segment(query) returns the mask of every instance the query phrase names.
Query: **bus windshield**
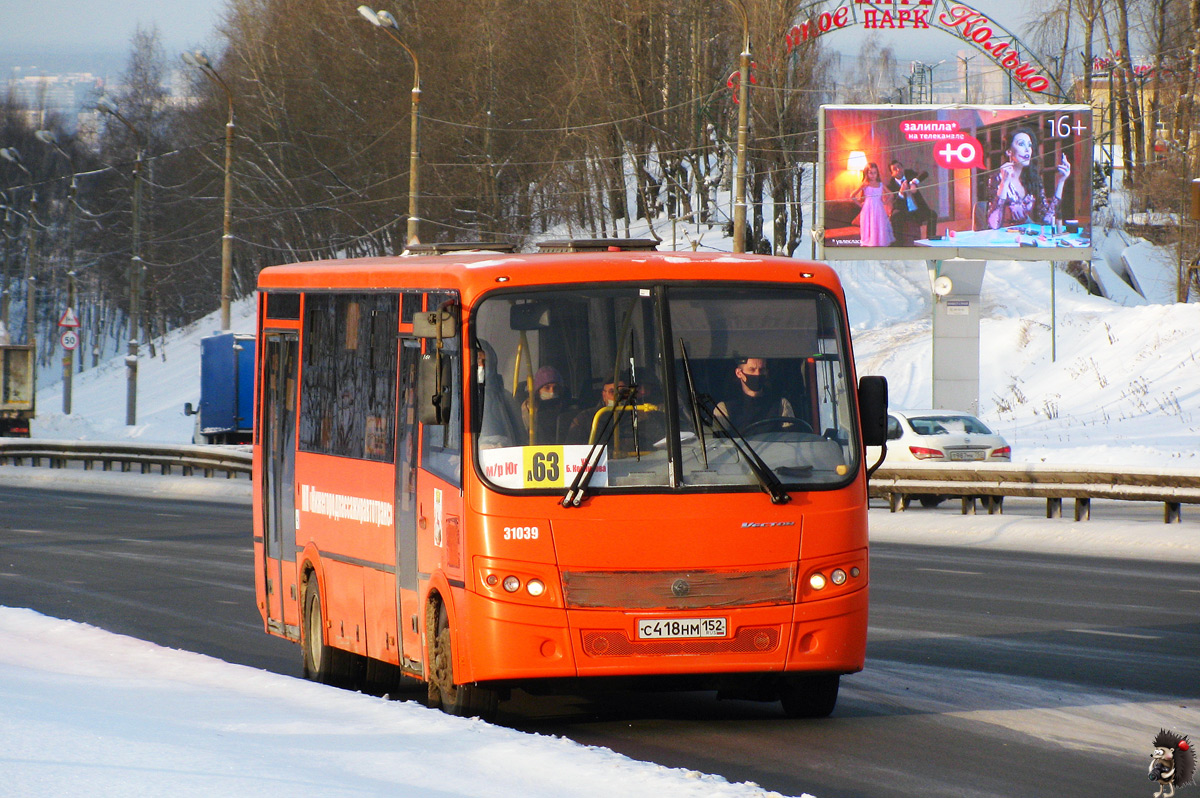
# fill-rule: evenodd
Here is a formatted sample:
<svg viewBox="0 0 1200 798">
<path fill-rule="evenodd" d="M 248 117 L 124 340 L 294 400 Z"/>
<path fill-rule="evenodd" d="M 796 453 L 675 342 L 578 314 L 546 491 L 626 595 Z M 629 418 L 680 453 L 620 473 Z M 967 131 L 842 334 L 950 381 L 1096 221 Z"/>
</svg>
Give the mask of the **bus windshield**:
<svg viewBox="0 0 1200 798">
<path fill-rule="evenodd" d="M 475 371 L 470 402 L 477 462 L 484 480 L 506 491 L 569 489 L 585 462 L 597 463 L 588 485 L 589 491 L 767 488 L 768 483 L 792 489 L 836 488 L 849 482 L 857 468 L 860 448 L 855 437 L 844 324 L 838 301 L 823 289 L 785 285 L 746 287 L 665 284 L 496 293 L 482 300 L 471 320 Z"/>
</svg>

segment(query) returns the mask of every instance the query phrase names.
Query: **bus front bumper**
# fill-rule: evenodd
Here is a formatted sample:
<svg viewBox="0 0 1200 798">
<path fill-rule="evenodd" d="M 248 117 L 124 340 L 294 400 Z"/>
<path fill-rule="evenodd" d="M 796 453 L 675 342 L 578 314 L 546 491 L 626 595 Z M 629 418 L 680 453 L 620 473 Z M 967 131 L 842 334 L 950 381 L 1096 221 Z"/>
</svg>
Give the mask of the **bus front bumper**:
<svg viewBox="0 0 1200 798">
<path fill-rule="evenodd" d="M 459 618 L 475 619 L 462 627 L 466 655 L 461 658 L 464 681 L 501 681 L 550 678 L 799 671 L 849 673 L 861 670 L 865 659 L 868 592 L 866 586 L 849 594 L 792 605 L 675 611 L 570 610 L 506 603 L 465 591 L 456 599 L 466 603 Z M 683 621 L 682 634 L 694 631 L 695 621 L 721 620 L 726 633 L 719 637 L 639 637 L 639 621 Z"/>
</svg>

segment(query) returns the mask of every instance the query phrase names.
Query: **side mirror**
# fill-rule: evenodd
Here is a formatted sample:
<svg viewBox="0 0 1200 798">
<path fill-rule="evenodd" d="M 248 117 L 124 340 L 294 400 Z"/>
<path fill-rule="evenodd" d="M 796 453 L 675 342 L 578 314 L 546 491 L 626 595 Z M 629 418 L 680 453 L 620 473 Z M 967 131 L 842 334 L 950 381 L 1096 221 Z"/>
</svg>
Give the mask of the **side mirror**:
<svg viewBox="0 0 1200 798">
<path fill-rule="evenodd" d="M 419 420 L 422 424 L 433 425 L 443 425 L 449 422 L 452 400 L 452 382 L 451 359 L 443 357 L 440 353 L 428 353 L 422 355 L 418 364 L 417 381 L 417 405 Z"/>
<path fill-rule="evenodd" d="M 191 416 L 197 414 L 198 411 L 194 409 L 192 403 L 188 402 L 184 405 L 183 411 L 186 416 Z"/>
<path fill-rule="evenodd" d="M 887 432 L 888 387 L 886 378 L 879 376 L 865 376 L 860 378 L 858 392 L 859 412 L 862 429 L 863 445 L 868 446 L 882 446 L 886 444 Z"/>
<path fill-rule="evenodd" d="M 453 338 L 457 335 L 458 324 L 457 307 L 449 305 L 441 309 L 415 313 L 413 317 L 413 337 L 444 339 Z"/>
</svg>

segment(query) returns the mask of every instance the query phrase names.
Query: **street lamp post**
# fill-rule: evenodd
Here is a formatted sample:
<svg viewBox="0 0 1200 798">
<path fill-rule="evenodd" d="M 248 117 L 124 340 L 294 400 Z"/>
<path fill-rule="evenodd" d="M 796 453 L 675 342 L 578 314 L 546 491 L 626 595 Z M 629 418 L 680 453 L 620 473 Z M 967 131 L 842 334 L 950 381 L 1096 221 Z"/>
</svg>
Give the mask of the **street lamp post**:
<svg viewBox="0 0 1200 798">
<path fill-rule="evenodd" d="M 749 111 L 749 77 L 751 59 L 748 14 L 742 0 L 729 0 L 740 16 L 743 32 L 743 45 L 739 60 L 737 165 L 735 171 L 735 194 L 733 228 L 733 252 L 745 252 L 746 202 L 746 166 Z"/>
<path fill-rule="evenodd" d="M 75 216 L 74 208 L 77 195 L 77 184 L 73 158 L 60 145 L 53 131 L 47 130 L 37 130 L 34 135 L 38 140 L 51 146 L 65 158 L 71 171 L 71 181 L 68 193 L 68 231 L 67 235 L 68 257 L 68 309 L 74 310 L 76 301 L 75 267 L 76 263 Z M 64 353 L 62 364 L 63 368 L 63 415 L 70 415 L 72 411 L 74 348 L 67 348 Z"/>
<path fill-rule="evenodd" d="M 3 229 L 2 233 L 4 246 L 3 254 L 0 258 L 0 329 L 4 337 L 9 335 L 9 258 L 10 242 L 13 237 L 12 229 L 14 212 L 16 213 L 7 194 L 0 194 L 3 200 L 0 204 L 0 210 L 4 211 Z"/>
<path fill-rule="evenodd" d="M 416 54 L 399 36 L 399 26 L 394 16 L 389 11 L 376 11 L 365 5 L 360 5 L 357 9 L 360 14 L 375 26 L 381 28 L 406 51 L 413 61 L 414 71 L 411 106 L 410 160 L 409 167 L 409 202 L 407 232 L 407 245 L 419 244 L 418 228 L 419 216 L 419 107 L 421 92 L 420 85 L 419 62 Z"/>
<path fill-rule="evenodd" d="M 25 278 L 26 282 L 26 343 L 31 346 L 36 346 L 36 321 L 35 316 L 37 253 L 36 221 L 38 202 L 36 189 L 31 189 L 31 194 L 27 227 L 27 254 Z M 33 175 L 23 163 L 18 150 L 12 147 L 0 149 L 0 157 L 14 164 L 33 181 Z"/>
<path fill-rule="evenodd" d="M 134 136 L 137 148 L 136 158 L 132 175 L 133 180 L 132 199 L 132 239 L 129 278 L 130 287 L 129 310 L 129 339 L 126 360 L 127 382 L 126 425 L 136 425 L 138 349 L 138 334 L 140 319 L 140 281 L 142 268 L 140 214 L 142 188 L 141 173 L 144 154 L 144 140 L 137 128 L 120 113 L 115 103 L 107 97 L 101 97 L 96 106 L 98 110 L 113 117 L 123 124 Z"/>
<path fill-rule="evenodd" d="M 193 52 L 185 52 L 182 57 L 185 62 L 200 69 L 203 74 L 223 89 L 227 97 L 228 109 L 225 138 L 224 190 L 221 285 L 221 330 L 226 331 L 231 328 L 231 315 L 230 311 L 232 287 L 232 192 L 233 188 L 232 173 L 232 164 L 235 129 L 233 96 L 229 87 L 217 72 L 204 52 L 198 50 Z"/>
</svg>

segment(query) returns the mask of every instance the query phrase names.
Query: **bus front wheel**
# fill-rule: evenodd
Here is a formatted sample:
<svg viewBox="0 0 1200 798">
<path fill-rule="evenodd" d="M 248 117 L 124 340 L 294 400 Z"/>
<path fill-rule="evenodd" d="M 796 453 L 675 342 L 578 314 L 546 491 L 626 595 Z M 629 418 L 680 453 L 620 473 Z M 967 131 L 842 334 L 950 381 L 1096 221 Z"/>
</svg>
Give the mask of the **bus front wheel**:
<svg viewBox="0 0 1200 798">
<path fill-rule="evenodd" d="M 829 716 L 833 711 L 837 701 L 840 682 L 840 674 L 797 674 L 785 677 L 780 687 L 780 699 L 785 713 L 791 718 L 820 718 Z"/>
<path fill-rule="evenodd" d="M 474 684 L 454 684 L 453 657 L 451 632 L 445 607 L 438 601 L 432 601 L 427 605 L 426 620 L 426 632 L 428 643 L 428 704 L 432 707 L 439 707 L 448 714 L 467 717 L 477 716 L 484 720 L 493 720 L 498 710 L 499 697 L 497 691 Z"/>
<path fill-rule="evenodd" d="M 342 687 L 351 686 L 355 680 L 357 657 L 349 652 L 327 645 L 324 636 L 325 629 L 322 599 L 316 574 L 311 573 L 305 583 L 301 642 L 304 677 L 319 683 Z"/>
</svg>

